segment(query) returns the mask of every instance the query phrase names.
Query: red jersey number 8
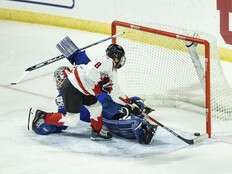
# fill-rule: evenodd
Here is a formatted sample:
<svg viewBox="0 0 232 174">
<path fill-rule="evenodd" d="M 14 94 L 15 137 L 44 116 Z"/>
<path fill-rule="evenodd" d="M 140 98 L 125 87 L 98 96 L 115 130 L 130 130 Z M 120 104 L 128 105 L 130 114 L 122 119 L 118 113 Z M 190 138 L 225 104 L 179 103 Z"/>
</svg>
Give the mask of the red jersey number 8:
<svg viewBox="0 0 232 174">
<path fill-rule="evenodd" d="M 101 66 L 101 62 L 97 62 L 94 66 L 97 68 L 99 68 Z"/>
</svg>

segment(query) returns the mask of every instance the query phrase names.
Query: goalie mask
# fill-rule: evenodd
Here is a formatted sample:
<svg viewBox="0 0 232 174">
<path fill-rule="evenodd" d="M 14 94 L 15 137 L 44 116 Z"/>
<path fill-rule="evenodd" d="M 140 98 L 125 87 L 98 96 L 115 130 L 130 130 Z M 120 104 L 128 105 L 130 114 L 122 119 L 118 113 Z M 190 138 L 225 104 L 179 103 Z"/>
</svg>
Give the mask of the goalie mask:
<svg viewBox="0 0 232 174">
<path fill-rule="evenodd" d="M 54 78 L 56 82 L 57 89 L 60 89 L 64 81 L 67 77 L 67 75 L 66 71 L 70 71 L 69 67 L 65 66 L 61 66 L 63 67 L 59 67 L 54 73 Z"/>
<path fill-rule="evenodd" d="M 106 55 L 111 58 L 113 59 L 114 63 L 114 67 L 117 69 L 121 68 L 125 63 L 126 61 L 125 52 L 123 48 L 119 45 L 115 44 L 111 44 L 107 47 L 106 51 Z"/>
</svg>

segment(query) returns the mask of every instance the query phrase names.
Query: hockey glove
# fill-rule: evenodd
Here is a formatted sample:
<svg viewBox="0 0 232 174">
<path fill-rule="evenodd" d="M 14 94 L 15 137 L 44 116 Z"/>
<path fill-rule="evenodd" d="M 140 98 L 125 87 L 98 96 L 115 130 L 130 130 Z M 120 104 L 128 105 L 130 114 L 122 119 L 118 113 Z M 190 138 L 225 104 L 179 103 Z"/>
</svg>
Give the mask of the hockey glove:
<svg viewBox="0 0 232 174">
<path fill-rule="evenodd" d="M 137 116 L 141 114 L 142 112 L 136 105 L 132 104 L 133 105 L 126 105 L 126 106 L 129 110 L 130 113 Z"/>
<path fill-rule="evenodd" d="M 100 94 L 102 92 L 111 93 L 113 84 L 109 77 L 107 75 L 103 75 L 105 76 L 102 76 L 100 81 L 96 84 L 93 90 L 96 96 Z"/>
<path fill-rule="evenodd" d="M 130 115 L 130 111 L 128 107 L 126 106 L 122 106 L 120 110 L 119 109 L 118 113 L 113 116 L 112 119 L 117 120 L 122 120 L 123 118 L 123 120 L 127 119 Z"/>
<path fill-rule="evenodd" d="M 140 97 L 134 96 L 135 97 L 131 97 L 130 99 L 132 102 L 134 104 L 141 110 L 143 111 L 145 106 L 144 103 L 144 102 Z"/>
<path fill-rule="evenodd" d="M 90 60 L 85 51 L 78 51 L 80 50 L 77 51 L 71 56 L 70 57 L 68 60 L 73 64 L 78 65 L 84 64 L 88 64 L 90 61 Z"/>
<path fill-rule="evenodd" d="M 139 115 L 143 112 L 145 105 L 144 107 L 144 103 L 142 99 L 136 96 L 132 97 L 130 97 L 130 98 L 126 96 L 127 97 L 121 98 L 120 98 L 126 105 L 126 106 L 133 115 Z"/>
<path fill-rule="evenodd" d="M 142 112 L 146 113 L 147 114 L 151 113 L 152 111 L 156 111 L 155 110 L 145 105 L 144 102 L 140 97 L 135 96 L 130 98 L 134 106 L 135 106 L 133 111 L 136 116 L 136 114 L 138 115 L 142 114 Z"/>
</svg>

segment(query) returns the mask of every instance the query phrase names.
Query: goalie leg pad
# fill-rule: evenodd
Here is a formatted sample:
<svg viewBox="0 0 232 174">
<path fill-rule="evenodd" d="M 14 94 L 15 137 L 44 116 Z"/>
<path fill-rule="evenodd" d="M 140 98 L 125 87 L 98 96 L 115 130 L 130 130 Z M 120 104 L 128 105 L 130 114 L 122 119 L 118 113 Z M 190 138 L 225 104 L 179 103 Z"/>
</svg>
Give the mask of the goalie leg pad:
<svg viewBox="0 0 232 174">
<path fill-rule="evenodd" d="M 157 128 L 157 126 L 154 126 L 149 123 L 143 118 L 136 116 L 130 116 L 132 117 L 127 117 L 127 119 L 125 120 L 109 120 L 104 118 L 103 121 L 104 125 L 113 133 L 119 136 L 129 139 L 135 139 L 141 144 L 149 144 L 153 141 L 152 140 Z"/>
<path fill-rule="evenodd" d="M 137 139 L 139 143 L 144 144 L 150 144 L 152 142 L 153 136 L 154 136 L 157 129 L 157 125 L 152 125 L 149 123 L 144 119 L 141 123 L 138 128 L 135 129 L 135 131 L 136 139 Z"/>
<path fill-rule="evenodd" d="M 68 127 L 66 126 L 62 126 L 48 125 L 44 123 L 42 124 L 38 127 L 35 129 L 34 130 L 35 133 L 41 135 L 47 135 L 55 133 L 60 133 Z"/>
<path fill-rule="evenodd" d="M 124 115 L 124 113 L 123 106 L 113 101 L 113 100 L 110 95 L 106 94 L 108 93 L 103 92 L 102 94 L 98 96 L 98 101 L 102 104 L 103 108 L 102 114 L 104 119 L 105 117 L 108 120 L 117 119 L 123 115 Z"/>
<path fill-rule="evenodd" d="M 119 136 L 129 139 L 136 139 L 137 137 L 136 133 L 138 133 L 135 131 L 137 127 L 138 128 L 142 121 L 142 119 L 141 118 L 132 116 L 130 119 L 124 120 L 109 120 L 105 118 L 103 118 L 103 122 L 106 127 L 113 133 Z"/>
</svg>

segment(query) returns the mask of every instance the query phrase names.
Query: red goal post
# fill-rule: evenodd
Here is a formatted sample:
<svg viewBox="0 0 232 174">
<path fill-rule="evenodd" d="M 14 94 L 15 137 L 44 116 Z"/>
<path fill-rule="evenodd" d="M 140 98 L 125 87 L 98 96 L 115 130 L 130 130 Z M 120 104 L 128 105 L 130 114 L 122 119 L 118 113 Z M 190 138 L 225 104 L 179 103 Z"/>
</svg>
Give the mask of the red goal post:
<svg viewBox="0 0 232 174">
<path fill-rule="evenodd" d="M 202 45 L 204 50 L 204 55 L 205 59 L 204 62 L 205 66 L 204 79 L 205 89 L 204 87 L 205 93 L 204 91 L 205 99 L 204 103 L 205 101 L 206 127 L 206 134 L 207 132 L 209 139 L 211 136 L 211 99 L 210 74 L 210 43 L 206 40 L 198 38 L 196 38 L 175 33 L 154 28 L 152 28 L 135 24 L 119 21 L 113 21 L 111 25 L 111 35 L 113 35 L 117 34 L 117 29 L 118 27 L 122 27 L 126 29 L 130 29 L 137 30 L 143 32 L 159 35 L 177 39 L 185 41 L 190 41 Z M 117 44 L 117 38 L 113 38 L 112 42 Z"/>
</svg>

